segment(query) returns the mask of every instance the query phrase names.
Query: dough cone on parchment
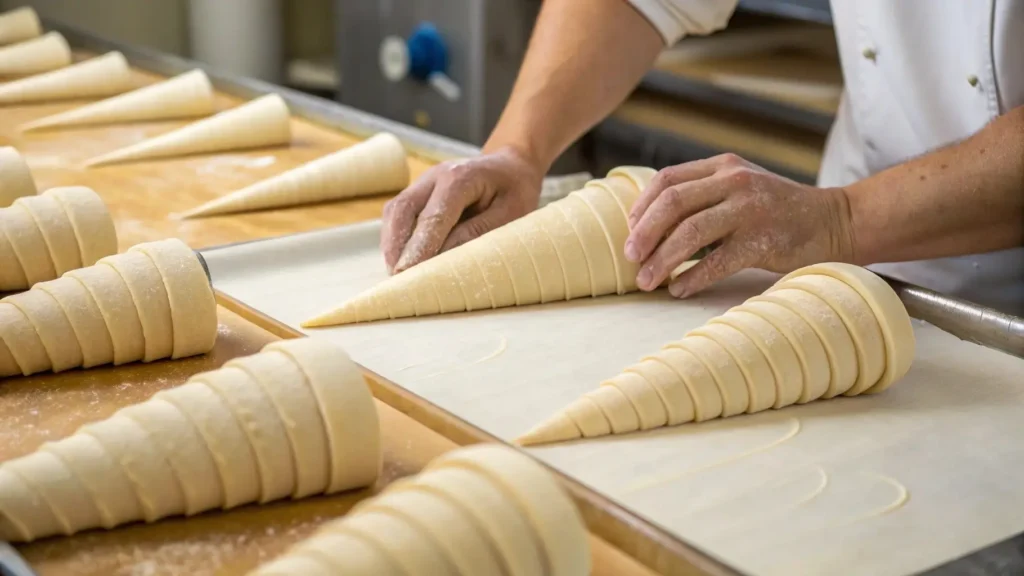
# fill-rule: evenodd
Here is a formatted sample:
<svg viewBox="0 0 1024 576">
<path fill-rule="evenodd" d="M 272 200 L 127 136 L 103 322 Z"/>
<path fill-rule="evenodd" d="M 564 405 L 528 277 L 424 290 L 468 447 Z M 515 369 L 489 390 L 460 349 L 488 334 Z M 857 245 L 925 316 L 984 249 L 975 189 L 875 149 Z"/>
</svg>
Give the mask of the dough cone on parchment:
<svg viewBox="0 0 1024 576">
<path fill-rule="evenodd" d="M 181 128 L 121 149 L 88 160 L 84 165 L 91 167 L 127 162 L 275 146 L 289 144 L 291 139 L 289 110 L 284 100 L 276 94 L 271 94 L 190 124 Z"/>
<path fill-rule="evenodd" d="M 37 14 L 32 7 L 23 7 L 0 13 L 0 45 L 11 44 L 21 42 L 40 36 L 43 32 L 41 24 Z"/>
<path fill-rule="evenodd" d="M 837 262 L 807 266 L 784 277 L 764 294 L 752 298 L 632 366 L 574 402 L 518 439 L 522 446 L 624 433 L 753 412 L 842 395 L 851 396 L 881 392 L 908 373 L 915 351 L 915 340 L 909 315 L 895 292 L 880 277 L 861 267 Z"/>
<path fill-rule="evenodd" d="M 11 147 L 0 147 L 0 209 L 8 207 L 17 199 L 21 197 L 35 195 L 37 190 L 33 177 L 27 164 L 15 148 Z M 4 272 L 0 270 L 0 278 Z M 0 291 L 4 290 L 0 285 Z"/>
<path fill-rule="evenodd" d="M 85 98 L 105 97 L 124 92 L 131 88 L 131 75 L 129 66 L 123 55 L 118 52 L 113 52 L 60 69 L 6 83 L 0 85 L 0 105 L 30 103 Z"/>
<path fill-rule="evenodd" d="M 381 465 L 378 417 L 374 401 L 359 369 L 337 345 L 321 340 L 301 339 L 271 343 L 257 355 L 233 360 L 218 370 L 197 375 L 181 386 L 158 393 L 149 400 L 120 410 L 106 420 L 82 426 L 73 436 L 45 444 L 32 454 L 0 464 L 0 539 L 21 542 L 100 527 L 109 528 L 135 521 L 151 522 L 173 515 L 192 515 L 217 508 L 229 509 L 243 504 L 337 492 L 368 486 L 376 481 Z"/>
<path fill-rule="evenodd" d="M 255 570 L 249 576 L 327 576 L 357 574 L 423 576 L 455 575 L 560 576 L 588 576 L 592 571 L 588 532 L 573 502 L 545 468 L 531 458 L 511 448 L 494 445 L 481 445 L 454 450 L 436 459 L 420 475 L 395 482 L 381 494 L 358 505 L 349 515 L 325 524 L 316 533 L 273 560 Z"/>
<path fill-rule="evenodd" d="M 24 124 L 20 128 L 23 132 L 75 126 L 86 126 L 161 120 L 169 120 L 209 115 L 215 113 L 214 91 L 206 74 L 199 69 L 117 96 Z"/>
<path fill-rule="evenodd" d="M 19 43 L 0 47 L 0 77 L 32 75 L 59 69 L 69 66 L 72 62 L 72 56 L 70 48 L 65 38 L 57 32 L 52 32 L 43 36 L 23 41 Z"/>
<path fill-rule="evenodd" d="M 73 269 L 90 266 L 103 257 L 117 252 L 117 239 L 113 221 L 102 199 L 90 189 L 82 187 L 52 188 L 41 195 L 28 195 L 15 199 L 11 206 L 0 209 L 0 291 L 23 290 L 43 281 L 52 280 Z M 28 192 L 32 176 L 20 173 L 21 167 L 0 163 L 0 197 L 9 186 Z M 0 161 L 6 155 L 0 148 Z"/>
<path fill-rule="evenodd" d="M 651 168 L 622 167 L 612 170 L 606 178 L 590 182 L 582 189 L 463 245 L 443 253 L 389 278 L 338 307 L 304 323 L 303 327 L 318 327 L 388 319 L 524 305 L 635 291 L 638 265 L 627 260 L 623 253 L 628 231 L 627 219 L 630 208 L 655 173 Z"/>
<path fill-rule="evenodd" d="M 138 244 L 125 253 L 103 258 L 94 266 L 72 270 L 58 279 L 38 284 L 28 291 L 0 300 L 0 377 L 49 371 L 58 372 L 72 368 L 186 357 L 206 353 L 214 347 L 217 333 L 216 303 L 205 270 L 193 251 L 179 239 Z"/>
<path fill-rule="evenodd" d="M 184 219 L 332 201 L 401 190 L 409 184 L 409 171 L 405 152 L 400 140 L 391 134 L 381 133 L 367 140 L 209 202 L 183 214 Z"/>
</svg>

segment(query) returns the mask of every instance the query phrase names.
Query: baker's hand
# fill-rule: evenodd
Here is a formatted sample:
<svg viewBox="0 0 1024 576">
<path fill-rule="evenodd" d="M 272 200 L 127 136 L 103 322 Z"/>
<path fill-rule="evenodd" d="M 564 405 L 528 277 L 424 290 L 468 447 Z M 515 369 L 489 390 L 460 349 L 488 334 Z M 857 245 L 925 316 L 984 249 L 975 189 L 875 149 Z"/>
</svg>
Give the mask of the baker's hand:
<svg viewBox="0 0 1024 576">
<path fill-rule="evenodd" d="M 671 295 L 682 298 L 695 293 L 745 268 L 760 268 L 776 272 L 787 272 L 809 264 L 827 261 L 851 261 L 853 241 L 849 202 L 843 189 L 822 189 L 798 183 L 769 172 L 732 154 L 727 154 L 663 169 L 653 179 L 632 208 L 629 220 L 631 231 L 625 247 L 625 255 L 629 260 L 642 263 L 637 279 L 640 290 L 654 290 L 669 277 L 670 273 L 702 248 L 719 241 L 720 245 L 669 284 Z"/>
<path fill-rule="evenodd" d="M 470 159 L 445 162 L 429 169 L 414 183 L 384 206 L 381 248 L 390 273 L 400 272 L 441 252 L 462 244 L 528 213 L 537 207 L 544 173 L 512 148 L 505 148 Z"/>
</svg>

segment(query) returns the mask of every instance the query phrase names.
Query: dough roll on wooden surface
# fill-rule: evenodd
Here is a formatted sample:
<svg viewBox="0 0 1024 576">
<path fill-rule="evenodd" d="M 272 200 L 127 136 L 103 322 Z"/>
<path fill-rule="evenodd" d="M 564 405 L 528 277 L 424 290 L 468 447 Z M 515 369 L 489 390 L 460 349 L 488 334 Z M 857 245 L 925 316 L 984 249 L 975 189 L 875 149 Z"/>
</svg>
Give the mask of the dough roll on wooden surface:
<svg viewBox="0 0 1024 576">
<path fill-rule="evenodd" d="M 59 278 L 37 284 L 31 290 L 0 299 L 0 331 L 0 377 L 49 371 L 58 372 L 74 368 L 185 357 L 205 353 L 214 348 L 217 332 L 216 302 L 206 274 L 195 253 L 179 239 L 136 245 L 126 253 L 103 257 L 95 265 L 71 270 Z M 82 251 L 72 244 L 74 251 L 65 255 L 91 259 L 97 255 L 95 245 Z M 116 239 L 111 237 L 106 241 L 116 245 Z"/>
<path fill-rule="evenodd" d="M 24 196 L 30 196 L 37 194 L 37 188 L 30 170 L 24 159 L 14 147 L 0 147 L 0 208 L 5 208 L 9 206 L 17 199 Z M 4 263 L 0 261 L 0 267 Z"/>
<path fill-rule="evenodd" d="M 183 214 L 186 219 L 331 201 L 402 190 L 408 185 L 410 176 L 405 151 L 399 139 L 389 133 L 380 133 L 367 140 L 209 202 Z"/>
<path fill-rule="evenodd" d="M 589 182 L 585 187 L 530 214 L 391 277 L 338 307 L 306 322 L 305 328 L 533 304 L 635 291 L 638 265 L 627 260 L 623 252 L 628 230 L 627 218 L 630 208 L 656 171 L 648 168 L 622 167 L 612 170 L 606 178 Z"/>
<path fill-rule="evenodd" d="M 103 257 L 117 252 L 117 236 L 111 216 L 101 198 L 90 189 L 83 187 L 52 188 L 41 195 L 27 195 L 16 198 L 11 206 L 0 209 L 0 291 L 12 291 L 23 290 L 43 281 L 52 280 L 71 270 L 92 265 Z M 31 175 L 18 173 L 22 168 L 14 167 L 11 182 L 27 193 L 31 184 Z M 8 171 L 0 167 L 0 177 Z M 0 160 L 5 153 L 0 148 Z"/>
<path fill-rule="evenodd" d="M 803 268 L 788 275 L 766 291 L 696 329 L 588 393 L 517 439 L 522 446 L 624 433 L 784 407 L 841 394 L 850 396 L 881 391 L 908 373 L 916 347 L 908 313 L 886 281 L 862 267 L 838 263 L 826 263 Z"/>
<path fill-rule="evenodd" d="M 39 36 L 44 32 L 37 14 L 32 7 L 23 7 L 0 13 L 0 45 L 12 44 L 25 41 Z"/>
<path fill-rule="evenodd" d="M 64 127 L 99 125 L 188 118 L 208 115 L 215 113 L 214 91 L 207 75 L 202 70 L 195 70 L 166 80 L 117 96 L 27 123 L 19 127 L 23 132 Z"/>
<path fill-rule="evenodd" d="M 235 360 L 222 369 L 197 375 L 181 386 L 161 392 L 144 402 L 123 408 L 104 421 L 87 424 L 63 440 L 47 443 L 34 453 L 0 464 L 0 539 L 23 542 L 58 534 L 68 535 L 92 528 L 109 528 L 135 521 L 153 522 L 169 516 L 190 515 L 214 509 L 361 488 L 375 483 L 382 463 L 376 405 L 359 370 L 339 346 L 323 340 L 303 339 L 273 343 L 256 355 Z M 255 378 L 252 371 L 266 369 L 274 377 Z"/>
<path fill-rule="evenodd" d="M 69 66 L 72 62 L 72 56 L 70 48 L 65 38 L 57 32 L 52 32 L 43 36 L 23 41 L 18 43 L 0 47 L 0 77 L 28 76 L 59 69 Z"/>
<path fill-rule="evenodd" d="M 284 100 L 276 94 L 267 95 L 178 129 L 88 160 L 86 166 L 94 167 L 104 165 L 154 159 L 166 158 L 285 145 L 289 144 L 291 139 L 289 110 Z"/>
<path fill-rule="evenodd" d="M 123 55 L 119 51 L 110 53 L 52 71 L 27 77 L 0 85 L 0 105 L 29 103 L 86 98 L 108 97 L 131 89 L 132 80 L 129 66 Z"/>
<path fill-rule="evenodd" d="M 512 448 L 495 445 L 481 445 L 453 451 L 435 460 L 419 475 L 396 482 L 376 497 L 362 502 L 346 516 L 325 524 L 313 535 L 252 572 L 252 576 L 335 575 L 359 574 L 423 576 L 504 574 L 510 576 L 585 576 L 591 573 L 591 558 L 587 531 L 578 510 L 552 474 L 536 461 Z"/>
</svg>

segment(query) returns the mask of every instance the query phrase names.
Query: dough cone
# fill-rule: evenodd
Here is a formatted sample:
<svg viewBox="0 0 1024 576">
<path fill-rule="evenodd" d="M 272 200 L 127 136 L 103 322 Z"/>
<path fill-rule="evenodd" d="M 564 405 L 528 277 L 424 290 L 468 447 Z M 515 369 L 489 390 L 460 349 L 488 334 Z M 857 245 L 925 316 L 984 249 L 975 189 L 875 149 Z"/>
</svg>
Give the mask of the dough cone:
<svg viewBox="0 0 1024 576">
<path fill-rule="evenodd" d="M 165 158 L 283 145 L 288 144 L 291 139 L 288 107 L 280 96 L 271 94 L 173 131 L 86 161 L 86 165 L 91 167 L 150 159 Z"/>
<path fill-rule="evenodd" d="M 16 104 L 85 98 L 106 97 L 126 91 L 131 88 L 131 76 L 128 64 L 123 55 L 117 51 L 56 70 L 21 79 L 0 85 L 0 104 Z"/>
<path fill-rule="evenodd" d="M 101 198 L 92 190 L 82 187 L 53 188 L 40 195 L 29 195 L 18 198 L 8 208 L 0 208 L 0 291 L 23 290 L 43 281 L 54 279 L 73 269 L 90 266 L 101 258 L 117 252 L 117 239 L 112 219 Z M 20 189 L 26 192 L 29 182 L 22 182 Z M 19 177 L 15 174 L 13 180 L 31 177 L 25 173 Z M 6 175 L 7 169 L 0 166 L 0 175 Z M 22 169 L 16 166 L 15 173 Z"/>
<path fill-rule="evenodd" d="M 302 339 L 272 343 L 257 355 L 233 361 L 227 368 L 194 376 L 182 386 L 161 392 L 145 402 L 124 408 L 106 420 L 87 424 L 70 437 L 43 445 L 37 452 L 0 464 L 0 539 L 22 542 L 99 527 L 109 528 L 138 520 L 152 522 L 173 515 L 191 515 L 217 508 L 229 508 L 247 503 L 366 487 L 375 481 L 382 463 L 375 403 L 357 367 L 337 345 L 322 340 Z M 243 368 L 253 361 L 282 365 L 279 374 L 292 373 L 289 379 L 255 379 Z M 295 491 L 295 478 L 306 476 L 306 465 L 326 462 L 304 494 Z M 325 450 L 312 455 L 306 446 L 295 443 L 296 438 L 317 438 Z"/>
<path fill-rule="evenodd" d="M 11 44 L 25 41 L 40 36 L 43 31 L 37 14 L 32 7 L 24 7 L 0 13 L 0 45 Z"/>
<path fill-rule="evenodd" d="M 908 312 L 888 284 L 865 268 L 839 263 L 828 263 L 805 267 L 785 277 L 763 295 L 755 297 L 686 335 L 580 398 L 518 439 L 519 444 L 531 445 L 630 432 L 776 408 L 841 394 L 850 396 L 883 390 L 908 372 L 916 349 Z"/>
<path fill-rule="evenodd" d="M 526 216 L 415 266 L 384 281 L 333 310 L 307 321 L 304 327 L 318 327 L 379 320 L 524 305 L 635 291 L 638 265 L 627 260 L 623 253 L 628 230 L 627 217 L 632 204 L 656 172 L 650 168 L 623 167 L 612 170 L 607 178 L 590 182 L 583 188 Z"/>
<path fill-rule="evenodd" d="M 0 147 L 0 209 L 10 206 L 18 198 L 37 194 L 36 185 L 27 164 L 14 147 Z"/>
<path fill-rule="evenodd" d="M 113 124 L 160 120 L 169 120 L 209 115 L 215 112 L 213 88 L 206 74 L 199 69 L 127 93 L 24 124 L 19 128 L 24 132 L 48 128 Z"/>
<path fill-rule="evenodd" d="M 363 142 L 308 163 L 299 167 L 214 200 L 185 213 L 185 219 L 338 200 L 400 190 L 409 184 L 409 172 L 405 152 L 401 142 L 391 134 L 381 133 Z"/>
<path fill-rule="evenodd" d="M 72 368 L 186 357 L 207 352 L 213 348 L 217 332 L 216 302 L 204 270 L 193 251 L 180 240 L 172 239 L 135 246 L 126 253 L 104 257 L 92 266 L 72 270 L 60 278 L 38 284 L 28 291 L 0 300 L 0 338 L 12 361 L 6 361 L 0 353 L 0 377 L 49 371 L 58 372 Z"/>
<path fill-rule="evenodd" d="M 511 576 L 585 576 L 591 574 L 591 560 L 587 530 L 574 504 L 544 466 L 514 449 L 493 445 L 457 449 L 435 460 L 420 475 L 396 482 L 376 497 L 361 503 L 345 517 L 325 524 L 314 534 L 282 555 L 252 572 L 252 576 L 371 574 L 379 575 L 504 574 Z"/>
<path fill-rule="evenodd" d="M 7 46 L 0 47 L 0 77 L 9 76 L 26 76 L 55 70 L 69 66 L 72 62 L 72 56 L 70 48 L 64 37 L 55 31 L 42 36 Z"/>
</svg>

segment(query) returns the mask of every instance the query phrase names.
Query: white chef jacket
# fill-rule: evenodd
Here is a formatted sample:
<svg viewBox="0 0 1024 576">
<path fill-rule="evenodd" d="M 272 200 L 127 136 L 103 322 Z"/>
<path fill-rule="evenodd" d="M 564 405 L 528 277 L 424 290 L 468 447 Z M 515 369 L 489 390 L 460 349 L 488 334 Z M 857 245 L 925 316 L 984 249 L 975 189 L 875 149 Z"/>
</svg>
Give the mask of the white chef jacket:
<svg viewBox="0 0 1024 576">
<path fill-rule="evenodd" d="M 819 177 L 820 186 L 843 186 L 899 163 L 970 136 L 999 115 L 1024 104 L 1024 0 L 830 0 L 846 88 L 830 135 Z M 996 252 L 961 257 L 871 266 L 882 273 L 1024 317 L 1024 247 Z M 738 0 L 630 0 L 671 46 L 685 35 L 711 33 L 726 26 Z"/>
</svg>

